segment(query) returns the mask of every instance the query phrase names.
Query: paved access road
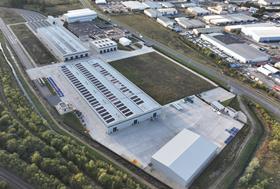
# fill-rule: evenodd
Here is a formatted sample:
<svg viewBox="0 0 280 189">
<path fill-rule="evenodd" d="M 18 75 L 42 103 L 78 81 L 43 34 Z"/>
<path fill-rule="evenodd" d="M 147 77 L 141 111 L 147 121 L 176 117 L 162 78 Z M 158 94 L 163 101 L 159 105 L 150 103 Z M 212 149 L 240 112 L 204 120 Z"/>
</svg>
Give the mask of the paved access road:
<svg viewBox="0 0 280 189">
<path fill-rule="evenodd" d="M 6 181 L 8 182 L 11 187 L 11 188 L 16 189 L 33 189 L 33 186 L 32 186 L 24 181 L 20 178 L 12 173 L 3 168 L 0 167 L 0 178 L 1 178 Z"/>
</svg>

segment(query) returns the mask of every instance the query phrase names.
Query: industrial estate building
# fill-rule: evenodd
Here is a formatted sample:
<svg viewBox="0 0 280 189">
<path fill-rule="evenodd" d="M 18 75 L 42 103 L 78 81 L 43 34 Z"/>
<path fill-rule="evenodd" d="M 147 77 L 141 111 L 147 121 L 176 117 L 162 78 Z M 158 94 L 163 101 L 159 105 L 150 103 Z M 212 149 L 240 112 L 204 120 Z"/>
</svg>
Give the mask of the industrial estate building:
<svg viewBox="0 0 280 189">
<path fill-rule="evenodd" d="M 254 40 L 257 42 L 276 42 L 280 41 L 280 27 L 274 26 L 264 27 L 266 26 L 260 26 L 258 27 L 244 27 L 240 30 L 246 35 L 249 36 Z"/>
<path fill-rule="evenodd" d="M 157 9 L 162 7 L 162 6 L 159 2 L 151 1 L 145 1 L 141 4 L 144 4 L 147 8 L 152 9 Z"/>
<path fill-rule="evenodd" d="M 246 15 L 241 13 L 238 13 L 236 14 L 217 15 L 208 15 L 203 17 L 203 19 L 207 24 L 220 25 L 235 24 L 242 23 L 253 22 L 258 20 L 258 19 L 251 16 Z"/>
<path fill-rule="evenodd" d="M 169 179 L 181 185 L 181 188 L 188 187 L 192 183 L 194 179 L 207 165 L 215 156 L 218 152 L 218 146 L 211 142 L 205 138 L 189 130 L 184 129 L 167 143 L 161 149 L 155 153 L 152 157 L 151 163 L 153 168 L 163 173 Z"/>
<path fill-rule="evenodd" d="M 99 39 L 91 41 L 90 44 L 93 49 L 99 53 L 102 54 L 114 51 L 118 50 L 117 49 L 117 43 L 114 41 L 108 38 L 104 38 L 106 39 Z"/>
<path fill-rule="evenodd" d="M 157 9 L 160 13 L 162 16 L 169 16 L 176 15 L 178 13 L 177 9 L 173 8 L 159 8 L 161 9 Z"/>
<path fill-rule="evenodd" d="M 121 3 L 128 9 L 132 11 L 142 11 L 147 8 L 148 8 L 148 6 L 138 1 L 122 1 Z"/>
<path fill-rule="evenodd" d="M 242 63 L 254 63 L 261 62 L 269 60 L 270 56 L 263 52 L 262 52 L 255 48 L 248 45 L 247 44 L 240 41 L 232 36 L 228 34 L 218 33 L 213 33 L 211 34 L 201 34 L 201 38 L 206 41 L 210 42 L 210 43 L 218 48 L 228 55 L 241 62 Z"/>
<path fill-rule="evenodd" d="M 280 5 L 280 1 L 278 0 L 258 0 L 258 4 L 261 6 L 271 6 Z"/>
<path fill-rule="evenodd" d="M 206 27 L 204 28 L 199 28 L 193 29 L 194 34 L 196 35 L 205 34 L 214 33 L 218 33 L 223 32 L 223 28 L 221 27 Z"/>
<path fill-rule="evenodd" d="M 161 16 L 157 18 L 157 22 L 165 27 L 167 27 L 171 28 L 175 25 L 175 21 L 170 19 L 167 17 L 165 17 Z"/>
<path fill-rule="evenodd" d="M 71 10 L 67 12 L 67 13 L 63 15 L 64 20 L 69 23 L 78 22 L 83 22 L 90 21 L 94 20 L 97 16 L 97 13 L 94 11 L 90 9 L 79 9 L 77 10 Z"/>
<path fill-rule="evenodd" d="M 162 16 L 161 12 L 157 11 L 159 10 L 153 9 L 146 9 L 145 11 L 144 9 L 144 14 L 152 18 L 158 18 L 156 17 Z"/>
<path fill-rule="evenodd" d="M 158 117 L 161 111 L 161 106 L 150 97 L 137 87 L 109 65 L 98 59 L 93 59 L 78 63 L 65 65 L 61 67 L 61 69 L 64 75 L 69 81 L 73 87 L 77 90 L 107 128 L 107 133 L 112 133 L 124 128 L 137 124 L 142 121 L 149 119 L 154 119 Z"/>
<path fill-rule="evenodd" d="M 205 27 L 205 24 L 204 23 L 200 21 L 195 19 L 191 19 L 184 17 L 178 17 L 180 18 L 175 18 L 175 21 L 182 27 L 186 29 L 200 28 Z"/>
<path fill-rule="evenodd" d="M 188 7 L 186 11 L 190 14 L 196 16 L 208 15 L 210 12 L 207 10 L 203 8 L 199 7 Z"/>
<path fill-rule="evenodd" d="M 86 57 L 89 55 L 89 50 L 85 47 L 83 45 L 77 37 L 65 28 L 63 26 L 57 25 L 50 25 L 52 26 L 42 27 L 37 29 L 37 33 L 39 38 L 54 55 L 61 61 L 67 61 L 81 58 Z"/>
</svg>

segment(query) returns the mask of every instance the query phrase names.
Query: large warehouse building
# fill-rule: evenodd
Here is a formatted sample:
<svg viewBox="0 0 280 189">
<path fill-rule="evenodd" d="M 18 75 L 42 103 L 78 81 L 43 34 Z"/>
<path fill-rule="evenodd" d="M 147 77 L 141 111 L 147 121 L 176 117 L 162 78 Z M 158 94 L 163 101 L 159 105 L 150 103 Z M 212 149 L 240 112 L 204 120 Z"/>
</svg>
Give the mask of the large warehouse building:
<svg viewBox="0 0 280 189">
<path fill-rule="evenodd" d="M 188 187 L 198 175 L 216 155 L 218 151 L 218 147 L 214 144 L 205 138 L 189 130 L 184 129 L 166 144 L 158 151 L 152 156 L 152 167 L 156 170 L 163 173 L 169 179 L 175 183 L 179 184 L 178 188 Z"/>
<path fill-rule="evenodd" d="M 178 17 L 180 18 L 175 18 L 175 21 L 182 27 L 186 29 L 200 28 L 205 27 L 205 24 L 204 23 L 200 21 L 195 19 L 191 19 L 184 17 Z"/>
<path fill-rule="evenodd" d="M 85 47 L 83 45 L 78 38 L 65 28 L 63 26 L 55 25 L 50 25 L 52 26 L 38 28 L 37 31 L 39 39 L 40 39 L 53 54 L 55 54 L 58 59 L 62 61 L 68 61 L 81 58 L 86 57 L 89 55 L 89 50 Z"/>
<path fill-rule="evenodd" d="M 210 42 L 210 43 L 218 48 L 228 55 L 241 62 L 242 63 L 254 63 L 261 62 L 269 60 L 270 56 L 265 53 L 260 51 L 255 48 L 250 46 L 229 34 L 217 33 L 214 33 L 210 34 L 202 34 L 201 37 L 204 40 Z"/>
<path fill-rule="evenodd" d="M 258 19 L 251 16 L 246 15 L 241 13 L 237 13 L 235 14 L 217 15 L 212 15 L 204 16 L 203 19 L 207 24 L 220 25 L 234 24 L 243 23 L 254 22 L 258 20 Z"/>
<path fill-rule="evenodd" d="M 161 106 L 150 97 L 123 76 L 108 64 L 98 59 L 92 59 L 90 60 L 78 63 L 65 65 L 61 67 L 62 72 L 72 85 L 80 94 L 102 122 L 105 126 L 108 134 L 112 133 L 127 127 L 138 124 L 139 122 L 150 119 L 154 119 L 158 117 L 161 111 Z"/>
<path fill-rule="evenodd" d="M 275 26 L 271 26 L 267 27 L 260 26 L 258 27 L 244 27 L 240 30 L 246 35 L 249 36 L 254 40 L 257 42 L 279 42 L 280 40 L 280 27 Z"/>
<path fill-rule="evenodd" d="M 76 10 L 71 10 L 67 12 L 67 13 L 63 15 L 64 20 L 68 22 L 68 23 L 79 22 L 83 22 L 90 21 L 94 20 L 97 16 L 97 13 L 94 11 L 90 9 L 80 9 Z"/>
</svg>

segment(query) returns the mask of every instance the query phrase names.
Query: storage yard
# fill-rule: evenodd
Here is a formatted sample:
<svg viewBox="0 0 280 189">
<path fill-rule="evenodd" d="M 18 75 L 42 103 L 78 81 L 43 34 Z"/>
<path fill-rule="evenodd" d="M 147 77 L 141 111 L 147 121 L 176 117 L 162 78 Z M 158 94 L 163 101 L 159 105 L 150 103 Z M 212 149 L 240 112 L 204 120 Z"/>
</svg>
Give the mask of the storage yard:
<svg viewBox="0 0 280 189">
<path fill-rule="evenodd" d="M 130 80 L 161 104 L 166 104 L 173 101 L 195 94 L 197 94 L 206 90 L 212 89 L 214 86 L 202 78 L 176 65 L 169 60 L 163 57 L 156 53 L 151 53 L 143 55 L 113 62 L 110 62 L 110 64 Z"/>
</svg>

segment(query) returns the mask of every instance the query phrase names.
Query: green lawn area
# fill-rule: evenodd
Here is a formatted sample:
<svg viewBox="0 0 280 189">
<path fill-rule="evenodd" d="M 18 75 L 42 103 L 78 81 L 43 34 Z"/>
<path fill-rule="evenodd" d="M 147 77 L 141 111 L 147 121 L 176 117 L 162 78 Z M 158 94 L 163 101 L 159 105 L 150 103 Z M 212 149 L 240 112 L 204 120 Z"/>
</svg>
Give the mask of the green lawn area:
<svg viewBox="0 0 280 189">
<path fill-rule="evenodd" d="M 25 24 L 21 24 L 19 25 L 15 25 L 11 26 L 11 27 L 13 31 L 19 39 L 20 40 L 22 44 L 33 59 L 34 60 L 36 64 L 49 64 L 56 61 L 56 59 L 50 52 L 40 41 L 29 29 Z"/>
<path fill-rule="evenodd" d="M 110 64 L 134 83 L 161 104 L 166 104 L 182 98 L 208 90 L 214 88 L 210 83 L 188 71 L 173 63 L 169 60 L 165 58 L 157 53 L 154 52 L 130 58 L 112 62 Z"/>
<path fill-rule="evenodd" d="M 0 16 L 4 21 L 7 24 L 11 24 L 23 22 L 25 21 L 22 17 L 13 11 L 8 9 L 2 8 L 0 8 Z M 0 4 L 1 6 L 1 2 Z"/>
<path fill-rule="evenodd" d="M 131 15 L 111 16 L 113 17 L 111 18 L 121 22 L 134 29 L 142 34 L 151 38 L 167 46 L 188 57 L 189 57 L 198 62 L 204 63 L 208 63 L 212 61 L 210 60 L 209 62 L 209 58 L 201 54 L 190 47 L 186 44 L 178 34 L 164 27 L 158 23 L 153 19 L 150 18 L 145 15 L 141 14 L 135 14 Z"/>
</svg>

